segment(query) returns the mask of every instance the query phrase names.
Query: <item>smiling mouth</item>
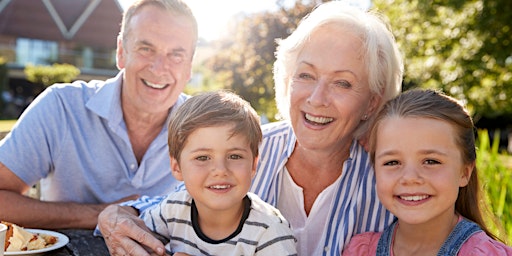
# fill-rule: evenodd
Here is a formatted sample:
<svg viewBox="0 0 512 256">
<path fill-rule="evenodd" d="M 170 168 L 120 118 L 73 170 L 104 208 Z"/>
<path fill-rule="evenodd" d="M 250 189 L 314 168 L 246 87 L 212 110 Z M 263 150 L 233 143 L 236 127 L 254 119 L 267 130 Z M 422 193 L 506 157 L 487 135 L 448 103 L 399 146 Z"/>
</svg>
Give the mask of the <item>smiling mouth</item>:
<svg viewBox="0 0 512 256">
<path fill-rule="evenodd" d="M 152 83 L 146 80 L 142 79 L 142 82 L 147 86 L 154 89 L 163 89 L 167 87 L 169 85 L 167 84 L 158 84 Z"/>
<path fill-rule="evenodd" d="M 413 196 L 397 196 L 401 199 L 407 201 L 419 201 L 424 200 L 430 197 L 429 195 L 417 195 Z"/>
<path fill-rule="evenodd" d="M 305 113 L 304 117 L 307 122 L 314 125 L 325 125 L 331 123 L 334 119 L 335 118 L 325 117 L 321 117 L 313 116 L 309 114 Z"/>
<path fill-rule="evenodd" d="M 210 189 L 214 189 L 219 190 L 227 189 L 231 188 L 231 185 L 212 185 L 214 186 L 209 186 Z"/>
</svg>

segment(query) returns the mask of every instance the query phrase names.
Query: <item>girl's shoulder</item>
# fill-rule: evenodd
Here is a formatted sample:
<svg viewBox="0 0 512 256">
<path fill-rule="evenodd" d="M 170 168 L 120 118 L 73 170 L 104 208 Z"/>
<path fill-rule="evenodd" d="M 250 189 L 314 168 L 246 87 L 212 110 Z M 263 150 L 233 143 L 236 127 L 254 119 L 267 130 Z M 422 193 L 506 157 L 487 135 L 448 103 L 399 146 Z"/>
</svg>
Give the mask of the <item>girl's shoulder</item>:
<svg viewBox="0 0 512 256">
<path fill-rule="evenodd" d="M 376 250 L 378 242 L 382 234 L 381 232 L 367 232 L 359 234 L 352 237 L 348 245 L 344 249 L 342 255 L 357 255 L 361 256 L 366 255 L 376 255 Z"/>
<path fill-rule="evenodd" d="M 479 231 L 481 232 L 476 233 L 469 238 L 464 244 L 459 251 L 458 255 L 468 255 L 473 256 L 482 255 L 488 256 L 503 255 L 507 256 L 508 255 L 512 255 L 512 247 L 506 245 L 489 237 L 484 231 Z"/>
</svg>

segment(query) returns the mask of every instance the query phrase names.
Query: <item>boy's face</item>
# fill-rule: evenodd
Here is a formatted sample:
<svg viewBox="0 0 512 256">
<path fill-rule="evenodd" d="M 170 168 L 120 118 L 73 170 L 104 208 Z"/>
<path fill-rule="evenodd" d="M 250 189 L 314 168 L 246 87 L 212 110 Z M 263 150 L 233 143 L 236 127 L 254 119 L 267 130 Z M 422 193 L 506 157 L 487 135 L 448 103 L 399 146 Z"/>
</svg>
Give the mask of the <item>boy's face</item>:
<svg viewBox="0 0 512 256">
<path fill-rule="evenodd" d="M 188 191 L 194 199 L 199 212 L 208 213 L 218 213 L 221 211 L 240 210 L 242 206 L 242 200 L 249 190 L 255 171 L 257 158 L 254 157 L 247 139 L 245 135 L 239 134 L 232 136 L 231 132 L 232 124 L 226 125 L 200 128 L 191 133 L 186 141 L 181 153 L 179 162 L 175 159 L 171 157 L 171 166 L 174 177 L 179 180 L 183 180 Z"/>
</svg>

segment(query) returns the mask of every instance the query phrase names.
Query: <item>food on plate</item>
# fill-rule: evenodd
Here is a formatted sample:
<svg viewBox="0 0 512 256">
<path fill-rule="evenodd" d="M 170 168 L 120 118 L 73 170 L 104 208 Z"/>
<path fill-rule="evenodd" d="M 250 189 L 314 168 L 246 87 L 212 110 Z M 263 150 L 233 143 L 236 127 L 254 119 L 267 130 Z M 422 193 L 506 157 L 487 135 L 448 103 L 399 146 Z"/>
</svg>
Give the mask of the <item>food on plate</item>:
<svg viewBox="0 0 512 256">
<path fill-rule="evenodd" d="M 45 234 L 32 233 L 17 225 L 6 221 L 0 221 L 8 227 L 4 243 L 4 247 L 6 252 L 22 251 L 28 251 L 33 250 L 42 249 L 57 243 L 57 237 L 51 235 Z"/>
</svg>

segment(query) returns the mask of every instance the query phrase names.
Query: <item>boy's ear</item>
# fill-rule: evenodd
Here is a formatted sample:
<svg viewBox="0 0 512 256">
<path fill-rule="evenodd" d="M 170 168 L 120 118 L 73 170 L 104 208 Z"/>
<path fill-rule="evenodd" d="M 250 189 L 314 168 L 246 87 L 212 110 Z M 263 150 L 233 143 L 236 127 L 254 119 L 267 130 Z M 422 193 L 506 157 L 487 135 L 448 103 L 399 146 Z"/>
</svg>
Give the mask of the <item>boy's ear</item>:
<svg viewBox="0 0 512 256">
<path fill-rule="evenodd" d="M 475 166 L 475 162 L 472 163 L 464 166 L 461 175 L 461 181 L 459 185 L 459 187 L 464 187 L 468 185 L 470 179 Z"/>
<path fill-rule="evenodd" d="M 256 170 L 258 161 L 258 157 L 254 157 L 252 168 L 251 173 L 251 178 L 254 178 L 256 174 Z"/>
<path fill-rule="evenodd" d="M 180 168 L 179 163 L 176 158 L 171 157 L 170 162 L 172 175 L 178 180 L 181 181 L 183 181 L 183 178 L 182 173 Z"/>
</svg>

